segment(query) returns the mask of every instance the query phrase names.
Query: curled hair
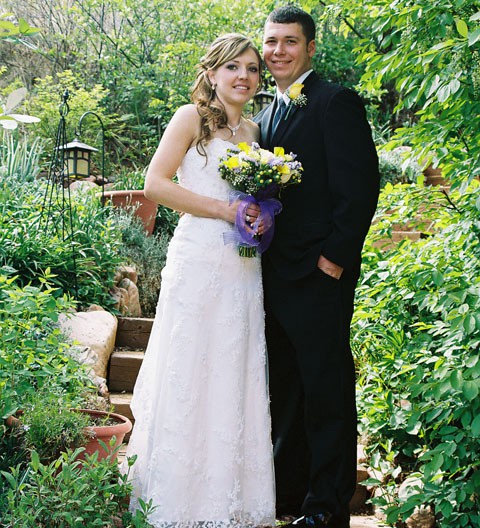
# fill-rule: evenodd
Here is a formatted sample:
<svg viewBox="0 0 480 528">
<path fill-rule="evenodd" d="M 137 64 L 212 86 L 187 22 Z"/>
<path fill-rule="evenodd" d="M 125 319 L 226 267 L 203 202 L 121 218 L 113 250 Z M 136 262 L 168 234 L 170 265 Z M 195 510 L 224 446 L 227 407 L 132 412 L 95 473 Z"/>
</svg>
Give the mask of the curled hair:
<svg viewBox="0 0 480 528">
<path fill-rule="evenodd" d="M 230 33 L 219 37 L 213 42 L 205 55 L 201 58 L 197 68 L 197 75 L 192 89 L 191 98 L 200 116 L 200 129 L 197 144 L 197 150 L 200 154 L 205 155 L 204 145 L 212 138 L 214 131 L 223 128 L 227 128 L 227 116 L 224 105 L 218 98 L 207 75 L 207 71 L 213 71 L 227 62 L 234 59 L 249 49 L 253 50 L 258 58 L 260 71 L 262 67 L 262 59 L 256 47 L 248 37 L 237 33 Z"/>
</svg>

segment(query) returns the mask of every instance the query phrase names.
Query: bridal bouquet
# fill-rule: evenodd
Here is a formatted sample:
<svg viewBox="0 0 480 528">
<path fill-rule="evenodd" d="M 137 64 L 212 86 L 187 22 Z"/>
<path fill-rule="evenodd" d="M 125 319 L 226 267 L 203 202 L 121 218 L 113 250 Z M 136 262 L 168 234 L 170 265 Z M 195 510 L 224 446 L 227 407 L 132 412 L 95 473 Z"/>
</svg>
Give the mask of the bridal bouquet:
<svg viewBox="0 0 480 528">
<path fill-rule="evenodd" d="M 227 149 L 226 155 L 220 159 L 219 170 L 221 177 L 230 183 L 234 190 L 231 197 L 232 201 L 240 199 L 241 203 L 237 211 L 236 230 L 233 236 L 225 236 L 225 242 L 237 242 L 240 256 L 252 257 L 266 250 L 272 240 L 274 228 L 274 216 L 280 212 L 282 208 L 281 204 L 277 198 L 284 187 L 301 183 L 302 164 L 296 160 L 296 155 L 292 153 L 285 154 L 283 147 L 275 147 L 274 152 L 263 149 L 256 143 L 250 145 L 240 142 L 237 146 Z M 245 225 L 246 210 L 251 203 L 256 203 L 260 208 L 260 213 L 257 219 L 248 229 Z M 258 225 L 263 221 L 264 231 L 261 237 L 257 233 Z"/>
</svg>

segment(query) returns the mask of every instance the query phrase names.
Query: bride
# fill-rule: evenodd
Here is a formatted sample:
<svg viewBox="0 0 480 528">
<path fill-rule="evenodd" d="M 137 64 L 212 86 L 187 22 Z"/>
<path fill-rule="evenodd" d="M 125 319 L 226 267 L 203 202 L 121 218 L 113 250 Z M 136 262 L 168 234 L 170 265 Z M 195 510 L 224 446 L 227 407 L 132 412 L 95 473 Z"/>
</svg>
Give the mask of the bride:
<svg viewBox="0 0 480 528">
<path fill-rule="evenodd" d="M 235 244 L 224 244 L 224 234 L 233 231 L 238 202 L 229 203 L 230 186 L 218 173 L 219 159 L 233 143 L 258 141 L 258 126 L 242 116 L 243 107 L 253 97 L 260 84 L 261 57 L 250 40 L 240 34 L 228 34 L 215 40 L 201 62 L 192 93 L 192 104 L 181 107 L 172 119 L 149 166 L 145 184 L 147 198 L 183 213 L 169 247 L 155 319 L 145 357 L 135 388 L 132 406 L 135 424 L 126 457 L 137 455 L 131 474 L 133 487 L 131 510 L 139 508 L 139 500 L 152 500 L 155 509 L 148 519 L 156 528 L 239 528 L 275 524 L 274 485 L 270 421 L 265 373 L 265 348 L 263 298 L 259 258 L 240 257 Z M 247 214 L 256 216 L 256 210 L 248 209 Z M 179 184 L 171 181 L 176 173 Z"/>
</svg>

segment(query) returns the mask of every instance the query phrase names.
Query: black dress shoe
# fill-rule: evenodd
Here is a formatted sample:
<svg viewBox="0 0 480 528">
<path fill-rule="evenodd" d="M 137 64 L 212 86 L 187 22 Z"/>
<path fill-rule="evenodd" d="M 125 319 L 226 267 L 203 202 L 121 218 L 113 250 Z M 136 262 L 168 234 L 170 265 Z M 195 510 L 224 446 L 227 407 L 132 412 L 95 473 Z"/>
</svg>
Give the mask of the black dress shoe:
<svg viewBox="0 0 480 528">
<path fill-rule="evenodd" d="M 300 527 L 309 528 L 319 528 L 328 526 L 328 524 L 332 516 L 329 512 L 325 514 L 321 513 L 319 514 L 303 516 L 286 525 L 286 527 L 291 527 L 302 528 Z"/>
</svg>

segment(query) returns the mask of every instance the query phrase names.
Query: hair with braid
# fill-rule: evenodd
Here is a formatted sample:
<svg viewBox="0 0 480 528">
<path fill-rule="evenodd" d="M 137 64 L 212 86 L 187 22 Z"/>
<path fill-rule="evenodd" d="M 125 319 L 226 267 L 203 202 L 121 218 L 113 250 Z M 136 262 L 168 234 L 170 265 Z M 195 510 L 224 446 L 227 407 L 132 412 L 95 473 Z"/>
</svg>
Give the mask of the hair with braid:
<svg viewBox="0 0 480 528">
<path fill-rule="evenodd" d="M 222 128 L 227 128 L 227 115 L 224 106 L 217 96 L 208 76 L 208 71 L 214 71 L 227 62 L 234 59 L 249 49 L 254 51 L 258 59 L 260 73 L 262 68 L 262 60 L 259 52 L 251 40 L 242 34 L 230 33 L 219 37 L 213 42 L 205 55 L 201 58 L 197 68 L 197 75 L 191 93 L 192 102 L 196 105 L 200 118 L 200 129 L 197 144 L 197 150 L 201 155 L 206 155 L 204 145 L 212 138 L 215 131 Z M 260 80 L 259 89 L 261 84 Z"/>
</svg>

